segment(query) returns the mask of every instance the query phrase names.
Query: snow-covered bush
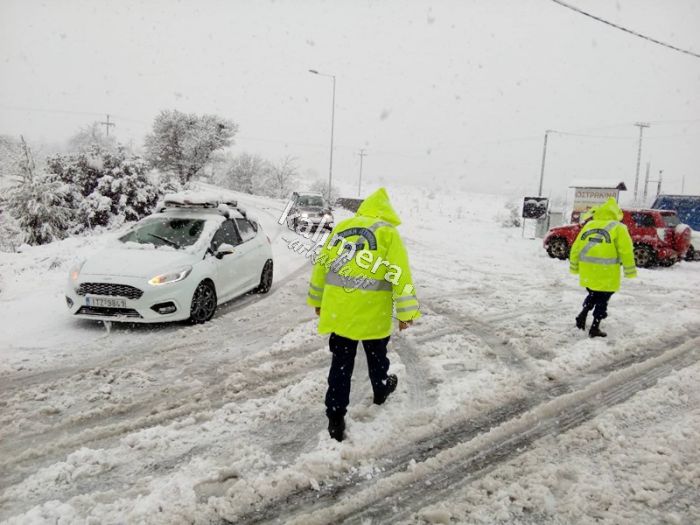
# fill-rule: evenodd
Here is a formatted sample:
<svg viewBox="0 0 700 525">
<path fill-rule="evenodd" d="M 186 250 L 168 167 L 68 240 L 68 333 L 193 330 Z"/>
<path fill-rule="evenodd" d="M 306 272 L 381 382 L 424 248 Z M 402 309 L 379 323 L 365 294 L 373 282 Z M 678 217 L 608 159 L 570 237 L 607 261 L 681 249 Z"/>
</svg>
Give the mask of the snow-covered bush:
<svg viewBox="0 0 700 525">
<path fill-rule="evenodd" d="M 70 189 L 68 198 L 73 212 L 72 231 L 77 232 L 99 226 L 118 225 L 124 222 L 137 220 L 151 213 L 159 197 L 158 187 L 151 181 L 145 162 L 138 157 L 128 156 L 122 148 L 114 152 L 109 152 L 94 147 L 89 153 L 80 153 L 73 155 L 58 155 L 48 159 L 47 164 L 48 177 L 52 180 L 63 183 Z"/>
<path fill-rule="evenodd" d="M 0 208 L 0 251 L 9 252 L 15 252 L 18 246 L 22 244 L 22 238 L 21 231 L 17 222 L 8 211 L 4 211 Z M 2 207 L 3 203 L 0 203 L 0 207 Z"/>
<path fill-rule="evenodd" d="M 500 223 L 504 227 L 519 227 L 522 225 L 521 212 L 521 206 L 519 202 L 512 200 L 507 202 L 504 209 L 499 211 L 496 216 L 496 221 Z"/>
<path fill-rule="evenodd" d="M 16 221 L 16 225 L 21 231 L 21 240 L 29 244 L 45 244 L 65 237 L 71 224 L 70 190 L 67 184 L 50 178 L 46 174 L 37 170 L 30 150 L 22 138 L 21 143 L 21 152 L 17 165 L 18 172 L 14 175 L 15 182 L 10 188 L 3 200 L 3 206 Z"/>
<path fill-rule="evenodd" d="M 259 155 L 244 152 L 233 157 L 230 153 L 217 156 L 214 162 L 214 175 L 216 182 L 225 187 L 233 190 L 248 193 L 261 193 L 269 176 L 272 166 L 270 163 Z"/>
</svg>

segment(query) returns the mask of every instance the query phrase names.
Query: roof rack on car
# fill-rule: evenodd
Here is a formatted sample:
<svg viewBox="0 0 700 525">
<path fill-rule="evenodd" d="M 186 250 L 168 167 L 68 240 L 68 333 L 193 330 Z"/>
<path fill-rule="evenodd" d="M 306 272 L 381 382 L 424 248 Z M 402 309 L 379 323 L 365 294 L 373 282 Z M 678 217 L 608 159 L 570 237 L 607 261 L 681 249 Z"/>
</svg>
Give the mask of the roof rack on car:
<svg viewBox="0 0 700 525">
<path fill-rule="evenodd" d="M 161 213 L 169 209 L 196 209 L 217 211 L 227 218 L 229 218 L 231 209 L 237 211 L 244 217 L 248 216 L 245 208 L 238 206 L 237 200 L 224 198 L 208 194 L 199 194 L 187 192 L 183 193 L 166 195 L 163 200 L 156 208 L 157 212 Z"/>
</svg>

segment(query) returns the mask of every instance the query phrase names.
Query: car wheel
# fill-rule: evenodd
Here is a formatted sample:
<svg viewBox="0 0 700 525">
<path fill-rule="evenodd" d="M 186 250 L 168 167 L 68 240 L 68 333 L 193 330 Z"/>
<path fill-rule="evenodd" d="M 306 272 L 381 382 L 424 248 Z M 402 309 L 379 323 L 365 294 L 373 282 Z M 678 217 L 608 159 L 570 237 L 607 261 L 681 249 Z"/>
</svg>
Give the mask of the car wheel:
<svg viewBox="0 0 700 525">
<path fill-rule="evenodd" d="M 553 238 L 548 244 L 547 248 L 547 252 L 551 258 L 556 258 L 562 260 L 566 260 L 569 255 L 569 248 L 568 244 L 565 239 L 561 238 Z"/>
<path fill-rule="evenodd" d="M 653 266 L 656 262 L 656 258 L 653 249 L 647 245 L 639 244 L 634 246 L 634 255 L 637 268 L 638 267 L 645 268 L 649 268 Z"/>
<path fill-rule="evenodd" d="M 217 298 L 215 288 L 211 281 L 202 281 L 195 290 L 192 301 L 189 321 L 194 324 L 200 324 L 209 321 L 213 316 L 217 308 Z"/>
<path fill-rule="evenodd" d="M 690 245 L 686 253 L 685 260 L 688 261 L 694 261 L 698 258 L 698 254 L 692 245 Z"/>
<path fill-rule="evenodd" d="M 254 290 L 255 293 L 259 293 L 263 294 L 268 293 L 271 288 L 273 281 L 273 260 L 267 260 L 263 268 L 261 275 L 260 283 L 258 287 Z"/>
</svg>

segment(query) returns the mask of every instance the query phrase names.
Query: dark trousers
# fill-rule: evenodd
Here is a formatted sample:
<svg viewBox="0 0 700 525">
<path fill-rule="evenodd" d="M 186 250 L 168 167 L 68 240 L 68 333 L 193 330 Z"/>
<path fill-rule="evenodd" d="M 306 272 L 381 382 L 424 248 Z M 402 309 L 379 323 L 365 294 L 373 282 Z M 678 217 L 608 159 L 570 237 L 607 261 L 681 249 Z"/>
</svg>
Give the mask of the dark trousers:
<svg viewBox="0 0 700 525">
<path fill-rule="evenodd" d="M 599 321 L 605 319 L 607 316 L 607 309 L 609 301 L 614 292 L 596 291 L 587 288 L 588 292 L 589 292 L 583 303 L 583 309 L 586 314 L 593 309 L 593 319 Z"/>
<path fill-rule="evenodd" d="M 332 355 L 332 361 L 328 379 L 328 388 L 325 399 L 327 417 L 339 417 L 345 415 L 349 401 L 352 377 L 358 341 L 346 338 L 333 333 L 330 337 L 329 344 Z M 387 357 L 387 345 L 390 338 L 386 337 L 382 339 L 361 341 L 366 354 L 370 379 L 375 396 L 382 396 L 386 391 L 387 373 L 390 363 Z"/>
</svg>

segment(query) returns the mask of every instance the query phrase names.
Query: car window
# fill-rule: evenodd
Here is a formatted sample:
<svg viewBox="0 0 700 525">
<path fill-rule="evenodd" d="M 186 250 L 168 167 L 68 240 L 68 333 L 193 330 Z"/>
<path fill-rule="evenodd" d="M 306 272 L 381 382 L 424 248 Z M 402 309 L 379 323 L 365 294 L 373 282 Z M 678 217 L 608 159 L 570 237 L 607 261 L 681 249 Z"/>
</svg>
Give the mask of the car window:
<svg viewBox="0 0 700 525">
<path fill-rule="evenodd" d="M 215 234 L 212 240 L 212 249 L 215 253 L 221 244 L 228 244 L 235 246 L 241 243 L 241 240 L 237 231 L 232 221 L 230 220 L 226 220 Z"/>
<path fill-rule="evenodd" d="M 251 239 L 255 236 L 256 230 L 254 227 L 247 219 L 239 218 L 235 219 L 243 241 L 244 242 Z"/>
<path fill-rule="evenodd" d="M 672 213 L 663 213 L 662 216 L 664 223 L 666 227 L 674 227 L 681 223 L 677 215 Z"/>
<path fill-rule="evenodd" d="M 304 207 L 323 207 L 324 203 L 323 198 L 319 196 L 314 196 L 304 195 L 299 197 L 297 201 L 297 205 Z"/>
<path fill-rule="evenodd" d="M 131 242 L 143 244 L 151 244 L 157 247 L 168 246 L 178 249 L 193 245 L 200 236 L 204 228 L 205 221 L 200 219 L 179 218 L 171 217 L 159 217 L 157 218 L 148 219 L 136 224 L 130 231 L 119 239 L 122 243 Z"/>
<path fill-rule="evenodd" d="M 645 213 L 636 213 L 632 215 L 636 225 L 640 227 L 655 227 L 655 221 L 653 216 L 649 214 Z"/>
</svg>

